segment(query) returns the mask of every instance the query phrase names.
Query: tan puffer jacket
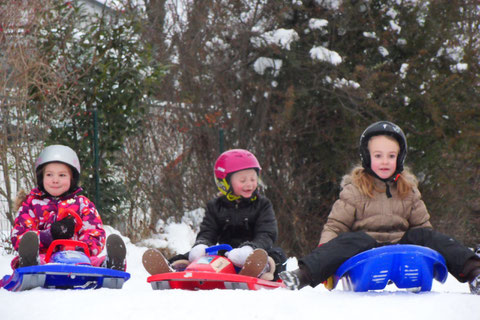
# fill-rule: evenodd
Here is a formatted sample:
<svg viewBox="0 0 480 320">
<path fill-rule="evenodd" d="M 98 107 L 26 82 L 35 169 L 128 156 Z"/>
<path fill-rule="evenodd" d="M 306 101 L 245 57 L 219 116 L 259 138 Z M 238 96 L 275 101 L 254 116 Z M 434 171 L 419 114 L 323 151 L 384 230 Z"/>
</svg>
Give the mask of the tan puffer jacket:
<svg viewBox="0 0 480 320">
<path fill-rule="evenodd" d="M 421 199 L 421 195 L 418 189 L 414 188 L 412 194 L 403 199 L 398 196 L 395 184 L 389 184 L 392 197 L 388 198 L 385 192 L 374 192 L 374 197 L 370 198 L 362 193 L 353 183 L 350 175 L 344 176 L 341 184 L 342 188 L 339 199 L 334 204 L 322 232 L 320 240 L 320 244 L 327 242 L 344 232 L 360 231 L 364 231 L 375 239 L 381 243 L 387 242 L 394 243 L 399 241 L 403 235 L 408 229 L 422 227 L 432 227 L 429 221 L 430 216 L 424 203 Z M 385 184 L 381 180 L 375 179 L 379 188 L 385 190 Z M 409 173 L 402 174 L 408 179 L 415 179 Z"/>
</svg>

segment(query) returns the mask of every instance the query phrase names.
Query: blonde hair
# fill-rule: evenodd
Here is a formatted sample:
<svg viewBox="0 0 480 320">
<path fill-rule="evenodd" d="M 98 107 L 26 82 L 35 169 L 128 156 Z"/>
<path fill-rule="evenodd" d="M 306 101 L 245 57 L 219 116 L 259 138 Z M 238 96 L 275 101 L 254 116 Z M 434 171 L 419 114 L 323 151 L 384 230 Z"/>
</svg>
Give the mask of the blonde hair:
<svg viewBox="0 0 480 320">
<path fill-rule="evenodd" d="M 368 173 L 363 167 L 357 166 L 351 171 L 350 175 L 352 179 L 353 184 L 357 186 L 363 194 L 371 198 L 375 197 L 374 196 L 374 192 L 383 192 L 384 190 L 379 188 L 375 183 L 375 177 Z M 413 189 L 418 186 L 418 182 L 416 178 L 410 171 L 408 168 L 405 168 L 403 172 L 399 174 L 396 180 L 397 192 L 400 198 L 403 199 L 412 193 Z"/>
</svg>

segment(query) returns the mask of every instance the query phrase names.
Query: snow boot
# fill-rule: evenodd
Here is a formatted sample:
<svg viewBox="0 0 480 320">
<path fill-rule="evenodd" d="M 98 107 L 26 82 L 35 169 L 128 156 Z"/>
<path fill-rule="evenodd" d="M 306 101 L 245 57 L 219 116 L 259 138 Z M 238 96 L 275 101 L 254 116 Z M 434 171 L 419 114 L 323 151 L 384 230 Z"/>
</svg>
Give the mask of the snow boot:
<svg viewBox="0 0 480 320">
<path fill-rule="evenodd" d="M 274 279 L 274 273 L 276 268 L 275 261 L 269 255 L 268 257 L 267 264 L 260 277 L 261 279 L 271 281 Z"/>
<path fill-rule="evenodd" d="M 293 271 L 284 271 L 279 274 L 280 279 L 282 279 L 287 288 L 291 290 L 298 290 L 310 284 L 310 278 L 306 270 L 300 268 Z"/>
<path fill-rule="evenodd" d="M 19 267 L 24 267 L 38 265 L 39 240 L 39 239 L 36 233 L 31 230 L 23 235 L 20 241 L 18 250 L 19 254 Z"/>
<path fill-rule="evenodd" d="M 238 274 L 248 276 L 255 277 L 259 277 L 265 269 L 268 263 L 268 255 L 266 251 L 262 249 L 255 249 L 247 258 L 242 268 Z"/>
<path fill-rule="evenodd" d="M 145 269 L 152 275 L 160 274 L 165 273 L 172 272 L 174 271 L 170 266 L 168 261 L 159 250 L 155 249 L 149 249 L 145 251 L 142 257 L 142 262 Z"/>
<path fill-rule="evenodd" d="M 465 264 L 463 270 L 463 274 L 466 275 L 465 277 L 469 284 L 470 289 L 471 293 L 475 294 L 480 295 L 480 259 L 478 256 L 474 256 L 474 257 L 469 259 Z"/>
<path fill-rule="evenodd" d="M 126 255 L 126 247 L 124 242 L 120 236 L 116 234 L 112 234 L 108 236 L 106 243 L 107 254 L 106 261 L 106 267 L 110 269 L 118 270 L 123 271 L 126 269 L 126 263 L 125 259 Z"/>
<path fill-rule="evenodd" d="M 480 295 L 480 269 L 477 269 L 475 273 L 477 275 L 470 281 L 469 282 L 469 287 L 472 294 Z"/>
</svg>

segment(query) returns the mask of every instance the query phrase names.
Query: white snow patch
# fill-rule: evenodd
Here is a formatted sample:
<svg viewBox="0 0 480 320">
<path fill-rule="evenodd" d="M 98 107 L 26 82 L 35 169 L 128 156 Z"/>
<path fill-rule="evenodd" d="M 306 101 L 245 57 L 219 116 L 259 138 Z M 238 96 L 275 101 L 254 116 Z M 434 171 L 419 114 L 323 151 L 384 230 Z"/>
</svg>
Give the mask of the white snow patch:
<svg viewBox="0 0 480 320">
<path fill-rule="evenodd" d="M 340 88 L 345 87 L 351 87 L 355 89 L 358 89 L 360 86 L 360 84 L 352 80 L 347 80 L 343 78 L 341 79 L 336 79 L 334 82 L 334 87 Z"/>
<path fill-rule="evenodd" d="M 276 30 L 267 32 L 258 37 L 255 37 L 251 39 L 252 44 L 257 47 L 261 47 L 266 44 L 266 45 L 270 45 L 275 44 L 283 49 L 290 50 L 290 45 L 295 41 L 299 39 L 299 35 L 295 30 L 291 29 L 285 29 L 281 28 Z"/>
<path fill-rule="evenodd" d="M 313 30 L 316 29 L 322 29 L 328 25 L 328 21 L 324 19 L 315 19 L 313 18 L 309 20 L 309 28 Z"/>
<path fill-rule="evenodd" d="M 313 47 L 310 51 L 310 55 L 312 59 L 327 62 L 331 64 L 336 65 L 340 64 L 342 62 L 342 58 L 341 57 L 337 52 L 333 51 L 321 46 L 317 46 L 319 47 Z"/>
<path fill-rule="evenodd" d="M 457 63 L 457 64 L 450 66 L 451 71 L 457 73 L 459 73 L 467 70 L 468 68 L 468 64 L 466 63 Z"/>
<path fill-rule="evenodd" d="M 341 0 L 315 0 L 315 3 L 320 6 L 324 8 L 329 9 L 338 10 L 342 4 L 344 2 Z"/>
<path fill-rule="evenodd" d="M 381 46 L 377 48 L 379 49 L 378 50 L 380 54 L 384 57 L 388 56 L 389 54 L 389 52 L 385 47 Z"/>
<path fill-rule="evenodd" d="M 375 32 L 363 32 L 363 36 L 366 38 L 377 39 L 378 41 L 378 38 Z"/>
<path fill-rule="evenodd" d="M 259 74 L 263 75 L 268 68 L 269 70 L 269 68 L 273 70 L 273 76 L 277 76 L 281 67 L 282 67 L 283 61 L 279 59 L 273 59 L 265 57 L 260 57 L 254 62 L 253 67 L 255 71 Z"/>
<path fill-rule="evenodd" d="M 448 57 L 452 60 L 456 62 L 460 62 L 463 58 L 464 54 L 464 51 L 462 47 L 456 46 L 454 47 L 440 48 L 438 52 L 437 53 L 437 57 L 444 56 L 444 55 Z"/>
<path fill-rule="evenodd" d="M 405 63 L 403 63 L 400 68 L 400 77 L 403 79 L 405 79 L 409 66 L 409 64 Z"/>
<path fill-rule="evenodd" d="M 391 20 L 389 23 L 392 30 L 394 30 L 398 35 L 401 31 L 401 28 L 395 21 Z"/>
</svg>

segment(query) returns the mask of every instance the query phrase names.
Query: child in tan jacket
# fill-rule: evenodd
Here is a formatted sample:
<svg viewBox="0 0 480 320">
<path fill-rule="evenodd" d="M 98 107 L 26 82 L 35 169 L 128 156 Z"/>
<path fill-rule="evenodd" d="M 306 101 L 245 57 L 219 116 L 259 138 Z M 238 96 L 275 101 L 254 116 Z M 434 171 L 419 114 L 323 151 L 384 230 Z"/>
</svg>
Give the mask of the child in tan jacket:
<svg viewBox="0 0 480 320">
<path fill-rule="evenodd" d="M 363 133 L 360 139 L 360 154 L 363 166 L 354 168 L 351 173 L 343 178 L 340 196 L 333 206 L 322 232 L 319 245 L 314 251 L 299 260 L 299 270 L 281 272 L 280 276 L 289 289 L 299 289 L 308 285 L 315 286 L 325 281 L 347 260 L 357 254 L 376 247 L 392 244 L 412 244 L 428 247 L 440 253 L 445 259 L 449 272 L 461 282 L 469 281 L 471 293 L 480 294 L 480 259 L 474 252 L 451 237 L 433 230 L 429 220 L 430 216 L 418 190 L 416 177 L 403 167 L 407 151 L 407 143 L 403 131 L 396 125 L 387 121 L 380 121 L 369 126 Z"/>
</svg>

